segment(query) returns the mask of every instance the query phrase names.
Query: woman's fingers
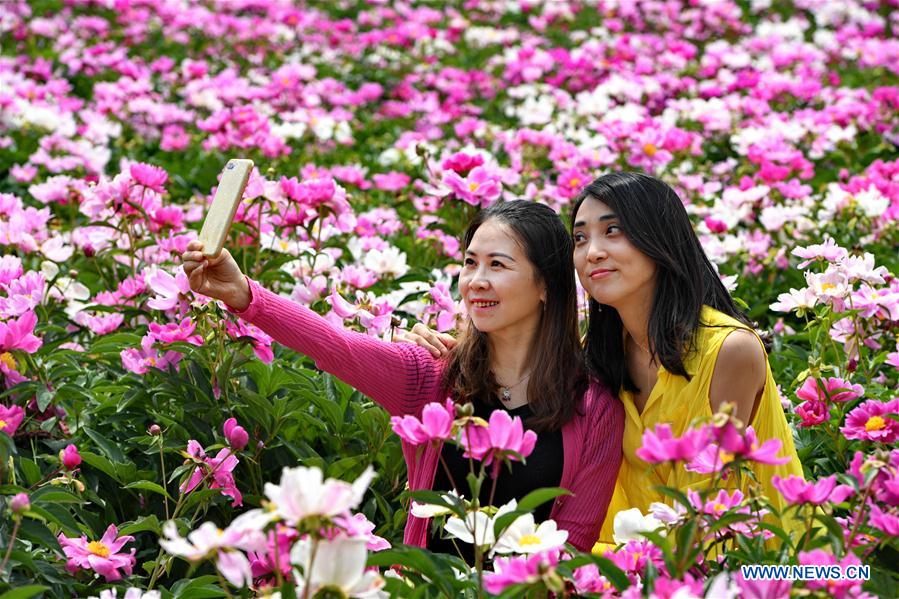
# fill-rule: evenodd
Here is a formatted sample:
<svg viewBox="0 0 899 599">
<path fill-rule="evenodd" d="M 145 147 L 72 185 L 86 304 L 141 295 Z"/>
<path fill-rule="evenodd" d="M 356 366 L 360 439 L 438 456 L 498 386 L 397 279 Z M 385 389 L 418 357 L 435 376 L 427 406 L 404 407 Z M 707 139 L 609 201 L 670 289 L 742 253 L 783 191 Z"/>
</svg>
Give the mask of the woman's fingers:
<svg viewBox="0 0 899 599">
<path fill-rule="evenodd" d="M 437 357 L 441 356 L 447 353 L 455 344 L 455 339 L 448 335 L 434 331 L 421 323 L 417 323 L 413 327 L 412 332 L 421 338 L 431 347 L 435 348 L 438 352 Z"/>
<path fill-rule="evenodd" d="M 397 329 L 394 334 L 393 339 L 396 342 L 414 344 L 424 348 L 436 358 L 441 357 L 441 348 L 433 344 L 427 339 L 415 333 L 401 329 Z"/>
<path fill-rule="evenodd" d="M 437 335 L 439 339 L 447 349 L 451 349 L 456 346 L 457 342 L 456 338 L 446 333 L 438 333 Z"/>
</svg>

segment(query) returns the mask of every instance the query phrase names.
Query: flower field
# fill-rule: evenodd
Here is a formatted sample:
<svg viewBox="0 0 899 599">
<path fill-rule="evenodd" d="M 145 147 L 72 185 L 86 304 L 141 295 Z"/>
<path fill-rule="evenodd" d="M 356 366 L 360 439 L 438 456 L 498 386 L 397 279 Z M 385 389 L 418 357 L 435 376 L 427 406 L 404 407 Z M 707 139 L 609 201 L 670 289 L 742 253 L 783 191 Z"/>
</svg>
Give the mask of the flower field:
<svg viewBox="0 0 899 599">
<path fill-rule="evenodd" d="M 415 596 L 794 597 L 894 597 L 899 578 L 899 0 L 333 0 L 4 0 L 0 22 L 0 598 L 89 597 Z M 774 340 L 770 360 L 807 478 L 774 481 L 802 526 L 792 535 L 765 520 L 766 497 L 727 488 L 749 462 L 775 459 L 776 450 L 722 416 L 676 439 L 663 426 L 645 433 L 639 456 L 649 464 L 680 462 L 709 473 L 723 484 L 703 492 L 670 490 L 671 504 L 616 518 L 616 545 L 579 554 L 552 521 L 536 522 L 530 512 L 561 491 L 541 490 L 516 503 L 479 510 L 457 496 L 408 491 L 401 444 L 459 443 L 474 457 L 473 485 L 489 484 L 491 471 L 529 454 L 534 434 L 500 410 L 474 442 L 465 408 L 432 403 L 420 417 L 393 418 L 369 399 L 189 287 L 178 257 L 196 237 L 224 164 L 236 156 L 256 162 L 227 244 L 243 271 L 262 285 L 312 308 L 333 323 L 389 340 L 393 325 L 420 322 L 451 332 L 465 319 L 457 294 L 461 232 L 480 206 L 519 197 L 550 205 L 567 220 L 573 196 L 596 176 L 614 170 L 645 170 L 672 185 L 684 201 L 706 252 L 735 298 Z M 447 535 L 477 545 L 475 569 L 457 557 L 402 545 L 408 510 L 438 520 Z M 751 581 L 740 565 L 871 566 L 868 580 Z"/>
</svg>

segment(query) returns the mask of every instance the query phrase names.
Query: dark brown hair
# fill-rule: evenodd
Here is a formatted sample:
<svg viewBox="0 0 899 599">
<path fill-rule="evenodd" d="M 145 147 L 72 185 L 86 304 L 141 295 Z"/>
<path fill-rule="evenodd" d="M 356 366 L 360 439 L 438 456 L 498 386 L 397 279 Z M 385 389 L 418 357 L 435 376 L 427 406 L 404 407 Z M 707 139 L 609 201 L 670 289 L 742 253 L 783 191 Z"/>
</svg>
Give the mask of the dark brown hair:
<svg viewBox="0 0 899 599">
<path fill-rule="evenodd" d="M 579 341 L 572 239 L 557 213 L 545 205 L 523 200 L 497 203 L 479 212 L 470 223 L 463 237 L 463 252 L 468 247 L 480 226 L 493 219 L 511 229 L 533 267 L 536 280 L 546 286 L 546 303 L 527 358 L 527 368 L 532 369 L 527 390 L 532 417 L 528 421 L 528 427 L 538 432 L 557 430 L 574 416 L 580 396 L 585 392 L 587 385 L 582 349 Z M 457 402 L 485 402 L 489 405 L 498 405 L 499 386 L 492 371 L 488 338 L 469 321 L 468 327 L 460 336 L 458 345 L 450 352 L 443 383 Z"/>
</svg>

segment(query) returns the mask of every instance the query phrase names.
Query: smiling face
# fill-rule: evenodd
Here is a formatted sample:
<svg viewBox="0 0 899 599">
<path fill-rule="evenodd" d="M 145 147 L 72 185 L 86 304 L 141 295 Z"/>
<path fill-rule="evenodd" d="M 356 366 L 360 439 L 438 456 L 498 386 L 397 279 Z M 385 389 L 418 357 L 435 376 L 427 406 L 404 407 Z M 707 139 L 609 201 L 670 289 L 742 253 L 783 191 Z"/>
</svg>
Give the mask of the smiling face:
<svg viewBox="0 0 899 599">
<path fill-rule="evenodd" d="M 591 297 L 600 303 L 618 309 L 627 305 L 650 305 L 655 289 L 656 263 L 634 246 L 621 229 L 617 215 L 606 204 L 589 195 L 583 202 L 574 216 L 573 236 L 575 245 L 574 262 L 581 284 Z"/>
<path fill-rule="evenodd" d="M 535 330 L 539 323 L 545 294 L 545 286 L 537 280 L 534 266 L 528 259 L 516 235 L 508 226 L 495 219 L 489 219 L 477 229 L 467 249 L 459 278 L 459 289 L 473 325 L 482 333 L 498 333 Z"/>
</svg>

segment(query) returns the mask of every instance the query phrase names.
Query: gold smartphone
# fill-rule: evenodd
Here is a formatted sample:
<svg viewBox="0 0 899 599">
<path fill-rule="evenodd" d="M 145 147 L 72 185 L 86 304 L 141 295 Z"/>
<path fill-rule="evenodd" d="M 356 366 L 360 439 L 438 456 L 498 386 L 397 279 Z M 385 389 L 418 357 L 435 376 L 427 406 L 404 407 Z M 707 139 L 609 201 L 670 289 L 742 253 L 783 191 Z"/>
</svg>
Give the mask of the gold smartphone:
<svg viewBox="0 0 899 599">
<path fill-rule="evenodd" d="M 216 258 L 220 254 L 228 234 L 229 229 L 246 186 L 254 164 L 252 160 L 246 159 L 231 159 L 225 166 L 213 201 L 208 211 L 199 235 L 199 240 L 204 243 L 203 253 L 205 257 Z"/>
</svg>

